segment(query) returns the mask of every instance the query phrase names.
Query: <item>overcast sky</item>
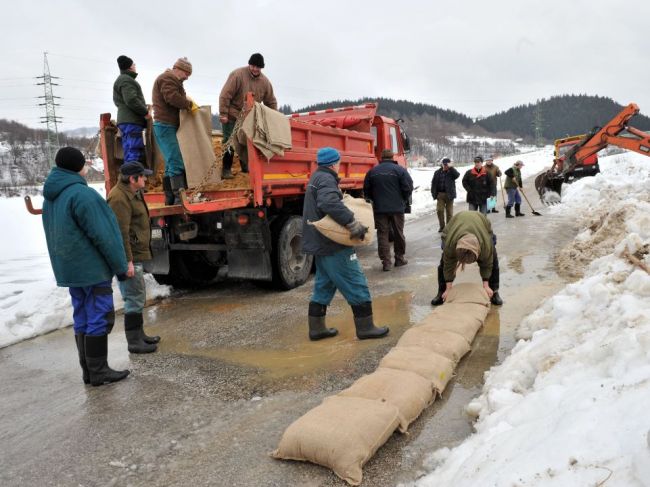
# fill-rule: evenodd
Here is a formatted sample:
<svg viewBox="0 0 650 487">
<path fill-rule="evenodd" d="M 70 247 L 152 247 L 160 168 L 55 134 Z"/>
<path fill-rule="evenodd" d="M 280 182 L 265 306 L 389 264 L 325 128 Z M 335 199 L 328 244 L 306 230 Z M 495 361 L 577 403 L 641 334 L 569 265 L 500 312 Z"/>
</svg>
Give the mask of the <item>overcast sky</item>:
<svg viewBox="0 0 650 487">
<path fill-rule="evenodd" d="M 44 111 L 36 97 L 44 93 L 33 78 L 43 73 L 43 52 L 48 50 L 51 73 L 61 78 L 54 94 L 62 97 L 57 113 L 63 120 L 60 130 L 97 125 L 100 112 L 116 112 L 112 100 L 112 83 L 119 72 L 115 58 L 124 53 L 135 60 L 145 96 L 150 103 L 153 80 L 180 56 L 188 56 L 195 72 L 185 84 L 187 92 L 200 104 L 211 104 L 217 112 L 218 93 L 231 70 L 246 65 L 251 52 L 261 52 L 266 60 L 265 74 L 271 79 L 280 104 L 290 104 L 294 110 L 309 104 L 336 99 L 380 96 L 432 104 L 472 116 L 487 115 L 562 93 L 609 96 L 619 103 L 638 102 L 643 114 L 650 115 L 650 95 L 648 57 L 650 50 L 650 0 L 622 2 L 575 0 L 442 1 L 329 0 L 159 1 L 3 0 L 1 28 L 0 118 L 13 119 L 35 127 Z"/>
</svg>

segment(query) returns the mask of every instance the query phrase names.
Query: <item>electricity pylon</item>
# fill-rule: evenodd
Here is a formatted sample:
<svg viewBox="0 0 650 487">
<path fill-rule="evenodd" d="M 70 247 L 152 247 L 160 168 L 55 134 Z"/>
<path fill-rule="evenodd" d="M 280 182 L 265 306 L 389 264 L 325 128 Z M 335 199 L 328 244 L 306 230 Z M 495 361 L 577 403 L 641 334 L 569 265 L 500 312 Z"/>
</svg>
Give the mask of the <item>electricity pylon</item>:
<svg viewBox="0 0 650 487">
<path fill-rule="evenodd" d="M 39 103 L 39 106 L 45 106 L 46 114 L 39 122 L 47 124 L 48 146 L 48 154 L 50 167 L 54 167 L 54 157 L 59 148 L 59 141 L 57 124 L 61 122 L 60 118 L 56 116 L 55 106 L 61 106 L 54 101 L 61 98 L 57 96 L 54 96 L 52 86 L 59 86 L 51 81 L 60 78 L 51 76 L 47 56 L 47 51 L 44 54 L 44 66 L 43 75 L 36 78 L 43 79 L 43 83 L 36 83 L 44 86 L 44 95 L 37 98 L 44 98 L 44 103 Z"/>
</svg>

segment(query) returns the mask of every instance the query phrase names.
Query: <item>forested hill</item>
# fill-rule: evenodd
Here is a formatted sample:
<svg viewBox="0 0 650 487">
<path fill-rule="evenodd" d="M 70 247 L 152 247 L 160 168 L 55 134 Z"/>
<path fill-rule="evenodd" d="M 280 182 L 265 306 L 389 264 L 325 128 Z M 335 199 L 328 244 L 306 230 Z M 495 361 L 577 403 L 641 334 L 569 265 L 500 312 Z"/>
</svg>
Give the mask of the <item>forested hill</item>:
<svg viewBox="0 0 650 487">
<path fill-rule="evenodd" d="M 542 136 L 549 141 L 569 135 L 577 135 L 589 132 L 594 126 L 601 126 L 613 118 L 623 107 L 610 98 L 605 97 L 581 95 L 563 95 L 540 100 L 534 104 L 521 105 L 485 118 L 476 123 L 489 132 L 510 132 L 523 137 L 535 137 L 536 118 L 542 129 Z M 631 120 L 630 125 L 646 131 L 650 129 L 650 118 L 642 115 L 637 115 Z"/>
</svg>

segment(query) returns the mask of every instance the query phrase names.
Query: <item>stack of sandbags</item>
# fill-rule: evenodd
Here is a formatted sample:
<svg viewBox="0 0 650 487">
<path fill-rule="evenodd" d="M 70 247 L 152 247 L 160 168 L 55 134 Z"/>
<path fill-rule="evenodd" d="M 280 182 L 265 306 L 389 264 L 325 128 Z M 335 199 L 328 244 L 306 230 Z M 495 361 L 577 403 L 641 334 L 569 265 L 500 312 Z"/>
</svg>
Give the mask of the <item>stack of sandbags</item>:
<svg viewBox="0 0 650 487">
<path fill-rule="evenodd" d="M 339 394 L 326 398 L 323 403 L 310 411 L 289 426 L 282 436 L 278 448 L 271 454 L 274 458 L 307 461 L 330 468 L 338 476 L 352 485 L 359 485 L 362 478 L 362 467 L 395 430 L 406 432 L 408 427 L 435 399 L 437 394 L 441 394 L 452 376 L 456 364 L 470 349 L 470 344 L 486 318 L 489 308 L 489 299 L 481 286 L 473 284 L 458 284 L 452 288 L 444 305 L 437 308 L 417 325 L 405 332 L 396 345 L 382 360 L 374 373 L 364 376 Z"/>
</svg>

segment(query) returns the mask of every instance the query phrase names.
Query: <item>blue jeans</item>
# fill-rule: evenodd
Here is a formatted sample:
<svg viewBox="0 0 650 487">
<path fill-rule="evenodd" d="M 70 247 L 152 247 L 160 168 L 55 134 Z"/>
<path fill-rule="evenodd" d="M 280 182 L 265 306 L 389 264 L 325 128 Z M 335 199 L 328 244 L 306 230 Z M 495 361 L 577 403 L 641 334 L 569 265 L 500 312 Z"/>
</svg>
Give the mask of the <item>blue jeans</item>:
<svg viewBox="0 0 650 487">
<path fill-rule="evenodd" d="M 510 188 L 506 190 L 508 198 L 507 206 L 511 207 L 515 204 L 521 204 L 522 202 L 521 197 L 517 188 Z"/>
<path fill-rule="evenodd" d="M 165 170 L 164 175 L 168 177 L 179 175 L 184 173 L 185 169 L 183 160 L 176 134 L 178 127 L 160 122 L 154 122 L 153 128 L 156 141 L 162 153 L 165 160 Z"/>
<path fill-rule="evenodd" d="M 327 306 L 331 303 L 337 288 L 350 305 L 358 305 L 372 301 L 365 275 L 360 265 L 354 248 L 350 247 L 326 256 L 315 255 L 316 273 L 311 301 Z"/>
<path fill-rule="evenodd" d="M 127 123 L 117 124 L 122 134 L 122 143 L 124 155 L 124 163 L 136 161 L 144 163 L 145 161 L 144 153 L 145 145 L 144 147 L 143 130 L 145 128 L 137 124 Z"/>
<path fill-rule="evenodd" d="M 108 334 L 112 329 L 115 321 L 115 317 L 111 281 L 104 281 L 92 286 L 82 287 L 70 287 L 69 292 L 72 297 L 74 329 L 75 334 L 83 333 L 92 336 L 99 336 Z"/>
<path fill-rule="evenodd" d="M 144 278 L 143 263 L 134 263 L 134 269 L 135 273 L 133 277 L 129 278 L 124 281 L 119 281 L 118 284 L 124 303 L 124 313 L 142 313 L 146 299 L 146 288 Z"/>
<path fill-rule="evenodd" d="M 468 203 L 469 208 L 469 211 L 479 211 L 484 214 L 487 215 L 487 202 L 484 203 L 480 205 L 477 205 L 473 203 Z"/>
</svg>

